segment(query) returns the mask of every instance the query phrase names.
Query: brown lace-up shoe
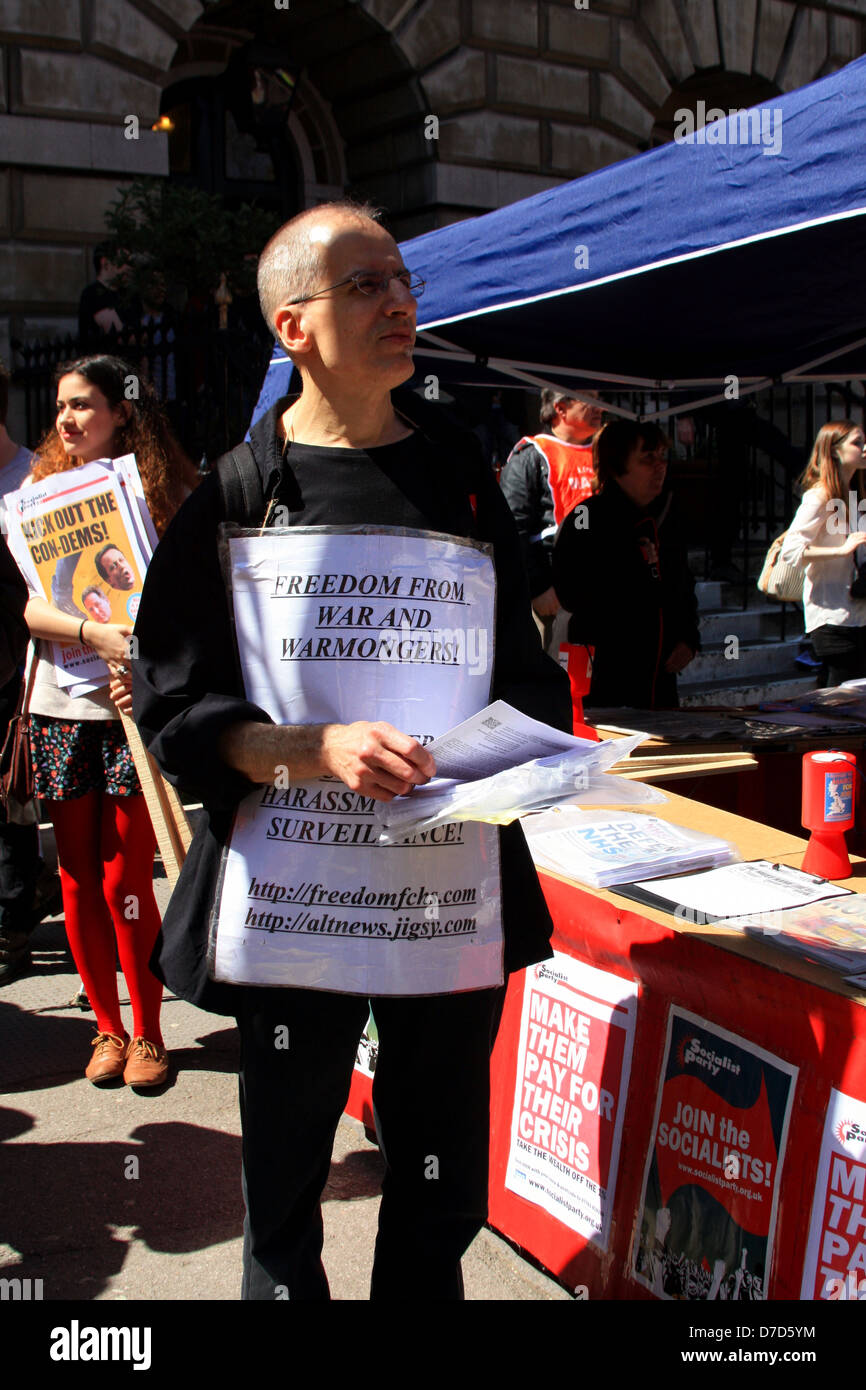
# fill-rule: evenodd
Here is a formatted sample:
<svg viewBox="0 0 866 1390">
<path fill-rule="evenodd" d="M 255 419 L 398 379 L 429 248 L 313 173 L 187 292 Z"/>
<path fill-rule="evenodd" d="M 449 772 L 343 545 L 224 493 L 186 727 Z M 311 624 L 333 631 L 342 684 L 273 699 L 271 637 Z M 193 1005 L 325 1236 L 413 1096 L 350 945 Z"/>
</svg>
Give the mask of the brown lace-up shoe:
<svg viewBox="0 0 866 1390">
<path fill-rule="evenodd" d="M 122 1037 L 105 1032 L 98 1032 L 93 1041 L 94 1054 L 85 1071 L 85 1077 L 93 1083 L 96 1083 L 118 1077 L 123 1074 L 129 1040 L 127 1036 Z"/>
<path fill-rule="evenodd" d="M 126 1063 L 123 1074 L 125 1084 L 134 1087 L 155 1087 L 163 1084 L 168 1079 L 168 1057 L 165 1049 L 141 1037 L 135 1037 L 129 1045 Z"/>
</svg>

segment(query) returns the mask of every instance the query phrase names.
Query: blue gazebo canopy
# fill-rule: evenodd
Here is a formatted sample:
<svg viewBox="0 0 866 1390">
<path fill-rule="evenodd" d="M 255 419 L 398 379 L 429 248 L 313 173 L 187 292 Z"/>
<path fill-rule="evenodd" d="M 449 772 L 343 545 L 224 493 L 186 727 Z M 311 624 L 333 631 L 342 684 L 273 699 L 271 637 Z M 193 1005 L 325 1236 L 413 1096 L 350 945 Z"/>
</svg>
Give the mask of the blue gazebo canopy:
<svg viewBox="0 0 866 1390">
<path fill-rule="evenodd" d="M 671 143 L 480 217 L 428 233 L 401 244 L 405 263 L 428 281 L 419 303 L 418 376 L 437 371 L 447 380 L 484 380 L 620 389 L 631 386 L 707 399 L 721 399 L 726 379 L 736 375 L 740 393 L 779 380 L 822 380 L 866 375 L 866 78 L 866 57 L 824 79 Z M 286 388 L 288 364 L 278 351 L 266 383 L 268 402 Z"/>
</svg>

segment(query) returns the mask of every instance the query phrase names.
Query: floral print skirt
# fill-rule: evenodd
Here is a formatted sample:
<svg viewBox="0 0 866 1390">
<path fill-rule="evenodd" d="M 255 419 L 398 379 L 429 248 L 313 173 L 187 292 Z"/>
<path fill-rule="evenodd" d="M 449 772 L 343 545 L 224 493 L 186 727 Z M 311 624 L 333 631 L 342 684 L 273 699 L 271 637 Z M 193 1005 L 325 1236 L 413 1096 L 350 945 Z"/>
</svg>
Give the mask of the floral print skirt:
<svg viewBox="0 0 866 1390">
<path fill-rule="evenodd" d="M 114 796 L 136 795 L 142 791 L 120 720 L 89 720 L 69 721 L 30 715 L 29 726 L 36 796 L 41 799 L 72 800 L 97 789 Z"/>
</svg>

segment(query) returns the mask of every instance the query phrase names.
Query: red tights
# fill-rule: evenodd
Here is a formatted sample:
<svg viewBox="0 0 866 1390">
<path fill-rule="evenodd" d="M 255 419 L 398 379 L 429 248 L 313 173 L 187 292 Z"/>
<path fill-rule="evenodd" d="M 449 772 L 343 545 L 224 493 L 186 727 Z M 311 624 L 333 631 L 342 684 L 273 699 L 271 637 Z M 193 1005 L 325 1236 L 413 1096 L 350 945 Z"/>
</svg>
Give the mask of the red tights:
<svg viewBox="0 0 866 1390">
<path fill-rule="evenodd" d="M 73 957 L 95 1014 L 98 1031 L 124 1035 L 118 994 L 115 950 L 118 954 L 133 1010 L 133 1034 L 162 1046 L 159 1018 L 163 986 L 149 970 L 148 962 L 161 923 L 152 887 L 154 837 L 144 795 L 113 797 L 100 791 L 94 791 L 70 800 L 49 800 L 45 805 L 55 828 L 66 928 Z"/>
</svg>

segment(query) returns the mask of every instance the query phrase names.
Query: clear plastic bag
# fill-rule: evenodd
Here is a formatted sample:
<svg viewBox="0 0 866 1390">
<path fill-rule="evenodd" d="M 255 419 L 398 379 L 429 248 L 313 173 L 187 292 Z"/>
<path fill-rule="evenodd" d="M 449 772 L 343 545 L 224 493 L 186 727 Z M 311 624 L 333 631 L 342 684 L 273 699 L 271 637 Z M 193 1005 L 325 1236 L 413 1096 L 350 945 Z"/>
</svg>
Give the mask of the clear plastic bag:
<svg viewBox="0 0 866 1390">
<path fill-rule="evenodd" d="M 739 852 L 733 843 L 697 830 L 666 821 L 656 816 L 606 810 L 591 811 L 569 806 L 562 806 L 528 818 L 522 826 L 536 867 L 571 877 L 597 888 L 717 866 L 741 859 Z"/>
<path fill-rule="evenodd" d="M 545 810 L 564 803 L 596 806 L 646 804 L 667 800 L 662 791 L 612 775 L 606 771 L 650 736 L 641 732 L 628 738 L 598 742 L 584 741 L 581 746 L 546 758 L 534 760 L 483 779 L 467 782 L 454 782 L 437 779 L 407 795 L 375 806 L 375 818 L 380 828 L 379 843 L 395 843 L 405 837 L 449 822 L 468 821 L 507 824 L 530 812 Z"/>
</svg>

